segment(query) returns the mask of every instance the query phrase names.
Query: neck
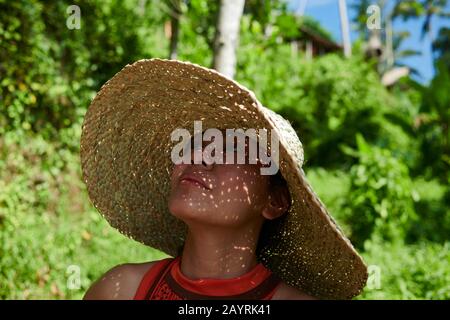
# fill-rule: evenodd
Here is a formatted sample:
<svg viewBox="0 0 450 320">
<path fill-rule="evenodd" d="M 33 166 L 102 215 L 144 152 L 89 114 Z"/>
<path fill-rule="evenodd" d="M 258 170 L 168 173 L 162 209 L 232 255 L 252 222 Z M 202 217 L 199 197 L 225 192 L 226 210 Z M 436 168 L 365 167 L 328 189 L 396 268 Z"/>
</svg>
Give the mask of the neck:
<svg viewBox="0 0 450 320">
<path fill-rule="evenodd" d="M 248 272 L 258 264 L 255 252 L 261 226 L 261 224 L 255 224 L 253 225 L 235 229 L 201 225 L 189 225 L 187 236 L 181 257 L 180 271 L 187 277 L 193 279 L 206 278 L 225 279 L 238 277 Z"/>
</svg>

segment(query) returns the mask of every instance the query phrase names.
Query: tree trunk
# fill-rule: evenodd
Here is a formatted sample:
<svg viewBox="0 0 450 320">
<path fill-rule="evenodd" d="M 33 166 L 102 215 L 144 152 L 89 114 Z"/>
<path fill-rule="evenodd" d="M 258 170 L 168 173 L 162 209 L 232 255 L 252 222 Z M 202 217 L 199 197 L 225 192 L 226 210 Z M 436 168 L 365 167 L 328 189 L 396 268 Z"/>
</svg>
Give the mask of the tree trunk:
<svg viewBox="0 0 450 320">
<path fill-rule="evenodd" d="M 344 53 L 345 57 L 350 57 L 351 55 L 351 43 L 350 39 L 349 22 L 347 12 L 346 1 L 344 0 L 339 0 L 339 10 L 341 26 L 342 40 L 343 41 Z"/>
<path fill-rule="evenodd" d="M 392 16 L 393 15 L 389 14 L 386 20 L 386 70 L 390 70 L 394 66 L 395 62 L 394 50 L 393 45 L 393 33 L 392 20 Z"/>
<path fill-rule="evenodd" d="M 300 0 L 299 6 L 296 13 L 297 13 L 298 16 L 303 16 L 308 2 L 308 0 Z"/>
<path fill-rule="evenodd" d="M 171 5 L 170 10 L 170 40 L 169 55 L 169 59 L 177 59 L 178 54 L 178 45 L 179 29 L 180 19 L 182 14 L 181 5 L 181 0 L 172 0 L 170 4 Z"/>
<path fill-rule="evenodd" d="M 232 79 L 235 75 L 236 57 L 236 52 L 238 45 L 239 38 L 240 22 L 243 12 L 245 0 L 221 0 L 215 36 L 214 45 L 214 49 L 213 68 Z"/>
</svg>

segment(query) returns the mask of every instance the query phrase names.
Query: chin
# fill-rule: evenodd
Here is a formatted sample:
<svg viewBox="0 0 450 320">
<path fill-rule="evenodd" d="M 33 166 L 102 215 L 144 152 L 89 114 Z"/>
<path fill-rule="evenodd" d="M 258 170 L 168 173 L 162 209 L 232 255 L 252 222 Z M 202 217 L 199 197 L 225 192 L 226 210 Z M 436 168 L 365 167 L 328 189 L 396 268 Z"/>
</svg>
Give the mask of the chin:
<svg viewBox="0 0 450 320">
<path fill-rule="evenodd" d="M 185 201 L 175 201 L 171 200 L 173 201 L 169 201 L 169 210 L 172 215 L 186 223 L 188 225 L 192 223 L 198 224 L 202 224 L 212 226 L 222 227 L 235 225 L 237 221 L 233 221 L 230 219 L 226 219 L 223 217 L 219 219 L 218 215 L 214 216 L 211 214 L 218 213 L 216 208 L 212 209 L 207 206 L 197 207 L 193 206 L 189 206 L 189 202 Z M 202 210 L 205 209 L 205 211 Z"/>
<path fill-rule="evenodd" d="M 204 220 L 208 217 L 207 213 L 209 210 L 204 206 L 199 207 L 194 204 L 191 206 L 189 205 L 191 201 L 176 199 L 170 199 L 168 205 L 169 210 L 172 215 L 184 221 L 187 220 L 197 220 L 199 219 Z M 203 209 L 207 209 L 204 212 Z"/>
</svg>

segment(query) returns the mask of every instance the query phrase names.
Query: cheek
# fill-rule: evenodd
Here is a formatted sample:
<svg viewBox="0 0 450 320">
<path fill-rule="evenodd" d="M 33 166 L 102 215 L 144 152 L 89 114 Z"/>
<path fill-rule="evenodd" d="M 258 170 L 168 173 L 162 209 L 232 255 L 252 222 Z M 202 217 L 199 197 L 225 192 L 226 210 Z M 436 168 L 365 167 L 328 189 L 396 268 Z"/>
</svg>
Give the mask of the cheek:
<svg viewBox="0 0 450 320">
<path fill-rule="evenodd" d="M 255 175 L 247 171 L 243 171 L 236 175 L 230 175 L 222 176 L 218 185 L 214 192 L 214 196 L 220 204 L 230 205 L 237 204 L 246 208 L 250 208 L 259 209 L 263 201 L 262 201 L 267 195 L 264 178 Z"/>
</svg>

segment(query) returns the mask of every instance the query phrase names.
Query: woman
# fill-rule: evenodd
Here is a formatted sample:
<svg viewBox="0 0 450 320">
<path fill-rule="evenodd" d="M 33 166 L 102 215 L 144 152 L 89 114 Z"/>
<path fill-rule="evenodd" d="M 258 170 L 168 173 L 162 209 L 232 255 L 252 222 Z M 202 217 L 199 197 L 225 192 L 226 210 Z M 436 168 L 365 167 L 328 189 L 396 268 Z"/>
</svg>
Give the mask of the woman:
<svg viewBox="0 0 450 320">
<path fill-rule="evenodd" d="M 81 144 L 83 175 L 92 202 L 111 224 L 125 234 L 174 257 L 140 264 L 124 264 L 113 268 L 90 287 L 84 299 L 309 299 L 320 298 L 347 299 L 359 294 L 365 283 L 367 276 L 365 264 L 339 229 L 307 182 L 302 169 L 303 151 L 300 141 L 288 122 L 260 104 L 249 90 L 214 71 L 189 63 L 168 60 L 153 59 L 139 61 L 125 68 L 105 84 L 90 106 L 84 122 Z M 279 172 L 274 175 L 262 175 L 261 171 L 268 163 L 250 162 L 250 139 L 245 140 L 245 163 L 173 163 L 173 142 L 173 130 L 188 128 L 196 120 L 201 120 L 209 128 L 269 128 L 279 139 L 279 145 L 269 144 L 272 155 L 279 154 Z M 237 148 L 232 155 L 237 159 L 239 153 Z M 225 149 L 220 149 L 220 157 L 225 155 Z"/>
</svg>

